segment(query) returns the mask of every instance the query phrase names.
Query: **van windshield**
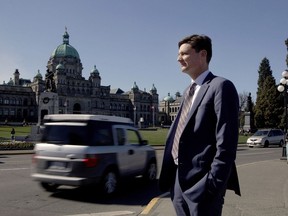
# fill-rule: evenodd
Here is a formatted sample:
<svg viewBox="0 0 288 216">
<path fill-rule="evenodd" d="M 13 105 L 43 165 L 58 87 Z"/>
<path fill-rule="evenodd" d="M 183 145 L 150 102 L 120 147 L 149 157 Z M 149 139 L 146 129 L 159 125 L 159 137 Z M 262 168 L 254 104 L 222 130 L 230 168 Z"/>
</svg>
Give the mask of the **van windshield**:
<svg viewBox="0 0 288 216">
<path fill-rule="evenodd" d="M 264 136 L 268 134 L 269 130 L 259 130 L 252 136 Z"/>
</svg>

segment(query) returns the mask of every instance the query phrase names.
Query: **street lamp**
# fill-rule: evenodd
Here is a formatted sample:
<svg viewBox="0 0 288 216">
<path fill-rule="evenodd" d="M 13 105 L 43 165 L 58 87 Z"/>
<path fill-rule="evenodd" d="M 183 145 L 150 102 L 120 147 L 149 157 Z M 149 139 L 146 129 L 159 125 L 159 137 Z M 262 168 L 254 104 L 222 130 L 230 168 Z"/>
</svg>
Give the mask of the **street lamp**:
<svg viewBox="0 0 288 216">
<path fill-rule="evenodd" d="M 155 110 L 154 106 L 150 107 L 152 108 L 152 123 L 154 129 L 155 126 Z"/>
<path fill-rule="evenodd" d="M 287 99 L 288 93 L 287 95 L 288 85 L 288 70 L 286 70 L 282 72 L 282 77 L 280 81 L 280 83 L 277 88 L 278 91 L 282 93 L 283 93 L 284 97 L 284 101 L 285 117 L 284 122 L 285 120 L 285 140 L 282 149 L 282 157 L 281 159 L 287 160 L 286 145 L 287 145 L 286 140 L 288 124 L 287 117 L 288 117 L 287 112 Z"/>
<path fill-rule="evenodd" d="M 137 117 L 136 113 L 136 109 L 137 111 L 136 104 L 133 108 L 134 112 L 134 126 L 136 126 L 136 115 Z"/>
<path fill-rule="evenodd" d="M 168 116 L 168 122 L 166 122 L 170 125 L 171 124 L 170 109 L 170 103 L 174 102 L 174 100 L 172 96 L 171 97 L 169 92 L 168 94 L 169 95 L 164 98 L 165 103 L 166 101 L 168 105 L 168 110 L 166 110 L 166 112 Z M 165 107 L 166 109 L 166 104 Z"/>
</svg>

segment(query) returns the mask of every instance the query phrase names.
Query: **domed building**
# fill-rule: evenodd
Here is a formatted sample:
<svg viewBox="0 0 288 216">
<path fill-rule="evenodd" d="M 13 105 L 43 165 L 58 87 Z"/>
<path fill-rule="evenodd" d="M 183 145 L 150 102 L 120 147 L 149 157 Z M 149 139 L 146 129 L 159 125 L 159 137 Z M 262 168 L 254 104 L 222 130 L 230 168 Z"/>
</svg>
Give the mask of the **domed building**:
<svg viewBox="0 0 288 216">
<path fill-rule="evenodd" d="M 169 92 L 168 94 L 159 104 L 159 121 L 160 121 L 162 125 L 169 125 L 175 120 L 181 104 L 182 98 L 181 94 L 178 92 L 176 92 L 175 97 L 172 97 Z"/>
<path fill-rule="evenodd" d="M 157 123 L 158 117 L 158 94 L 154 84 L 149 92 L 143 91 L 139 89 L 135 82 L 131 89 L 125 92 L 119 88 L 111 90 L 110 86 L 102 86 L 100 73 L 95 65 L 91 70 L 88 79 L 82 76 L 83 67 L 81 61 L 79 53 L 69 42 L 69 35 L 66 28 L 63 37 L 63 42 L 53 50 L 47 63 L 47 69 L 44 78 L 39 70 L 31 82 L 27 86 L 33 93 L 34 100 L 37 110 L 43 99 L 42 96 L 49 93 L 57 95 L 53 103 L 57 104 L 57 110 L 52 113 L 87 114 L 94 114 L 113 115 L 131 118 L 137 124 L 141 118 L 146 126 Z M 45 110 L 45 108 L 39 110 L 40 115 L 33 113 L 33 116 L 10 115 L 9 109 L 0 119 L 0 122 L 6 119 L 18 120 L 24 118 L 29 121 L 36 122 L 39 117 L 42 119 L 44 115 L 51 114 L 51 110 Z M 9 81 L 10 86 L 24 87 L 20 83 L 15 81 L 11 85 Z M 2 108 L 1 100 L 2 94 L 0 95 L 0 113 Z M 19 79 L 19 74 L 14 74 L 15 78 Z M 7 84 L 3 84 L 4 87 L 8 86 Z M 7 96 L 8 99 L 14 96 Z"/>
</svg>

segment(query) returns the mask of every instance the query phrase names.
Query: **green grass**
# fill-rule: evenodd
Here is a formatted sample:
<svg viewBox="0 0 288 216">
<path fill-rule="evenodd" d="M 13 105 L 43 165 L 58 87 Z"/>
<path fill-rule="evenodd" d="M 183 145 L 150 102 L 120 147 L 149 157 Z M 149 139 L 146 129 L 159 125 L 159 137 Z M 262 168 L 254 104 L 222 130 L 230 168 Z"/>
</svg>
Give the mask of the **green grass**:
<svg viewBox="0 0 288 216">
<path fill-rule="evenodd" d="M 169 129 L 164 129 L 160 128 L 157 130 L 140 130 L 141 135 L 143 139 L 148 140 L 148 143 L 151 145 L 156 146 L 161 145 L 165 145 L 165 143 L 168 132 Z"/>
<path fill-rule="evenodd" d="M 14 128 L 16 133 L 15 132 L 15 136 L 25 136 L 29 135 L 31 131 L 31 127 L 29 126 L 0 126 L 0 139 L 10 139 L 11 137 L 11 132 L 12 128 Z"/>
<path fill-rule="evenodd" d="M 144 139 L 148 140 L 148 143 L 154 146 L 163 145 L 165 145 L 165 142 L 167 137 L 168 131 L 170 129 L 163 129 L 161 128 L 155 131 L 145 130 L 141 130 L 140 132 L 143 138 Z M 246 142 L 248 137 L 252 135 L 251 134 L 246 136 L 242 135 L 239 135 L 238 139 L 238 143 L 241 144 L 247 143 Z"/>
<path fill-rule="evenodd" d="M 165 143 L 168 132 L 169 129 L 165 129 L 159 128 L 156 130 L 140 130 L 141 135 L 143 139 L 148 140 L 148 143 L 154 146 L 165 145 Z M 25 127 L 19 126 L 15 126 L 14 128 L 16 132 L 15 136 L 24 136 L 29 135 L 31 131 L 31 127 L 29 126 L 23 126 Z M 6 139 L 10 139 L 11 135 L 10 133 L 12 128 L 12 126 L 0 126 L 0 140 Z M 240 144 L 246 143 L 247 138 L 251 135 L 243 136 L 245 135 L 239 135 L 239 138 L 238 143 L 242 143 Z"/>
</svg>

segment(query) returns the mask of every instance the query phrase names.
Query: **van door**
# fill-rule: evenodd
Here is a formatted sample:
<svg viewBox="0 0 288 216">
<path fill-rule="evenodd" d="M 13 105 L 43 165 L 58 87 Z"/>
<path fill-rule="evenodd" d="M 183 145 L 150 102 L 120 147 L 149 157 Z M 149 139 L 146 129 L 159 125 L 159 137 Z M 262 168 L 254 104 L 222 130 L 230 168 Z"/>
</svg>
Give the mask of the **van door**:
<svg viewBox="0 0 288 216">
<path fill-rule="evenodd" d="M 138 133 L 134 128 L 125 126 L 118 126 L 114 128 L 116 139 L 118 144 L 119 150 L 117 155 L 118 163 L 120 171 L 123 175 L 131 175 L 137 173 L 141 173 L 145 167 L 146 157 L 146 152 L 141 144 L 141 139 Z"/>
</svg>

